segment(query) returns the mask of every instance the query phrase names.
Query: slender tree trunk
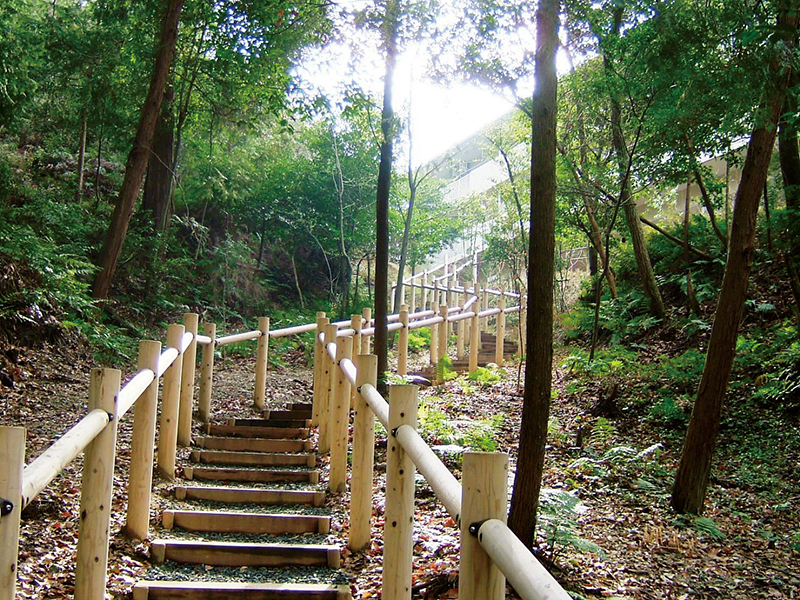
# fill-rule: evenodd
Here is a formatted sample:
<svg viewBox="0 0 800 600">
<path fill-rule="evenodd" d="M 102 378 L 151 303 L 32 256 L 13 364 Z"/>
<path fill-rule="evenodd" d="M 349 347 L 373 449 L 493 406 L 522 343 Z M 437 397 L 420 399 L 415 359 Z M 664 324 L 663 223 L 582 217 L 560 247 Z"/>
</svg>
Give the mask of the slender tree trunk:
<svg viewBox="0 0 800 600">
<path fill-rule="evenodd" d="M 409 163 L 408 175 L 409 189 L 410 193 L 409 202 L 404 223 L 404 227 L 399 264 L 398 265 L 397 285 L 393 302 L 394 312 L 399 312 L 404 289 L 403 282 L 407 258 L 408 245 L 410 236 L 410 230 L 413 217 L 413 211 L 417 190 L 417 186 L 412 174 L 411 167 Z"/>
<path fill-rule="evenodd" d="M 305 309 L 305 303 L 299 279 L 295 258 L 294 253 L 292 253 L 291 255 L 292 271 L 293 269 L 294 280 L 300 303 L 302 308 Z"/>
<path fill-rule="evenodd" d="M 727 245 L 728 241 L 726 236 L 721 230 L 718 225 L 712 201 L 697 163 L 695 157 L 695 149 L 692 140 L 688 135 L 684 134 L 684 138 L 686 142 L 689 153 L 694 164 L 693 170 L 693 174 L 700 190 L 704 207 L 707 211 L 710 223 L 715 234 L 722 244 L 723 248 L 727 249 Z"/>
<path fill-rule="evenodd" d="M 168 0 L 159 41 L 159 46 L 153 70 L 148 94 L 143 107 L 139 124 L 133 145 L 127 160 L 125 176 L 106 237 L 97 262 L 100 270 L 94 281 L 92 292 L 94 298 L 102 299 L 107 297 L 120 255 L 138 194 L 143 180 L 155 127 L 159 112 L 177 39 L 179 19 L 184 0 Z"/>
<path fill-rule="evenodd" d="M 143 202 L 143 208 L 151 213 L 154 230 L 158 235 L 166 231 L 172 211 L 173 169 L 174 123 L 172 105 L 174 94 L 172 87 L 168 87 L 165 91 L 159 118 L 156 125 L 149 159 L 144 187 Z"/>
<path fill-rule="evenodd" d="M 592 247 L 596 254 L 600 259 L 606 281 L 607 281 L 612 299 L 616 299 L 618 295 L 617 290 L 615 275 L 610 265 L 610 259 L 608 251 L 604 246 L 600 227 L 595 215 L 594 209 L 588 201 L 584 203 L 590 227 L 589 233 Z"/>
<path fill-rule="evenodd" d="M 83 196 L 85 173 L 86 145 L 87 141 L 88 119 L 86 107 L 81 110 L 81 129 L 79 141 L 79 152 L 77 169 L 78 173 L 78 180 L 76 194 L 76 199 L 80 199 Z"/>
<path fill-rule="evenodd" d="M 703 509 L 715 445 L 720 423 L 722 406 L 735 354 L 735 344 L 741 322 L 755 246 L 757 213 L 775 139 L 777 123 L 787 84 L 787 76 L 781 74 L 781 68 L 776 59 L 771 66 L 771 75 L 763 107 L 764 121 L 753 129 L 734 205 L 727 262 L 717 309 L 709 343 L 703 375 L 698 390 L 671 496 L 671 505 L 677 512 L 700 514 Z M 784 9 L 780 13 L 778 33 L 796 32 L 798 18 L 796 11 L 788 17 Z"/>
<path fill-rule="evenodd" d="M 626 220 L 630 234 L 639 275 L 642 282 L 644 292 L 650 303 L 650 312 L 655 316 L 662 319 L 666 317 L 666 309 L 656 282 L 637 208 L 631 189 L 630 176 L 631 157 L 626 145 L 622 129 L 622 114 L 621 103 L 612 91 L 610 100 L 611 112 L 612 145 L 617 159 L 620 181 L 620 195 Z M 614 8 L 614 36 L 619 37 L 622 19 L 622 6 Z M 603 59 L 606 70 L 611 76 L 612 70 L 609 57 L 604 55 Z"/>
<path fill-rule="evenodd" d="M 543 472 L 552 383 L 554 265 L 555 231 L 557 85 L 556 54 L 558 48 L 559 0 L 540 0 L 536 14 L 537 44 L 535 64 L 535 89 L 532 106 L 532 147 L 529 254 L 528 297 L 525 384 L 518 459 L 508 523 L 512 530 L 527 547 L 532 548 Z"/>
<path fill-rule="evenodd" d="M 785 231 L 788 242 L 788 247 L 784 252 L 784 260 L 794 300 L 793 312 L 796 320 L 800 323 L 800 279 L 796 266 L 796 260 L 800 254 L 800 247 L 796 242 L 800 233 L 800 148 L 798 144 L 798 129 L 785 117 L 791 111 L 797 111 L 797 101 L 796 92 L 789 92 L 786 97 L 779 126 L 779 133 L 778 146 L 784 189 L 784 194 L 788 216 L 788 226 Z M 797 73 L 793 71 L 790 84 L 793 89 L 799 82 Z"/>
<path fill-rule="evenodd" d="M 685 201 L 683 227 L 684 237 L 684 260 L 686 264 L 686 275 L 687 295 L 689 310 L 692 314 L 700 315 L 700 307 L 693 289 L 692 272 L 691 268 L 689 236 L 690 214 L 690 199 L 691 175 L 688 175 L 685 196 Z"/>
<path fill-rule="evenodd" d="M 397 50 L 396 43 L 399 14 L 399 4 L 397 0 L 388 0 L 382 26 L 385 57 L 384 92 L 381 125 L 381 148 L 376 203 L 375 313 L 375 325 L 374 350 L 378 357 L 377 369 L 380 389 L 385 392 L 385 374 L 388 369 L 388 291 L 389 231 L 389 202 L 392 166 L 394 133 L 393 128 L 394 114 L 392 104 L 392 90 Z"/>
<path fill-rule="evenodd" d="M 771 218 L 768 194 L 768 182 L 765 180 L 763 191 L 763 198 L 765 222 L 767 238 L 767 246 L 771 254 L 774 254 L 775 250 L 773 239 L 772 231 Z"/>
</svg>

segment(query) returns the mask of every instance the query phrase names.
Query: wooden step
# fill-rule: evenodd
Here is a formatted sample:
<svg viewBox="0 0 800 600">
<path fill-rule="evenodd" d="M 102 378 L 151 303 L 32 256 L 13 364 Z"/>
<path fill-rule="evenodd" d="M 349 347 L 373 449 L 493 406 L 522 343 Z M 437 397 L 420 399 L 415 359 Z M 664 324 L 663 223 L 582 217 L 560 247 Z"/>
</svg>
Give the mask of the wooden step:
<svg viewBox="0 0 800 600">
<path fill-rule="evenodd" d="M 319 483 L 319 471 L 315 470 L 304 471 L 283 469 L 278 470 L 254 469 L 240 469 L 217 467 L 184 467 L 183 472 L 185 478 L 191 480 L 196 478 L 205 480 L 274 483 L 289 482 L 312 483 Z"/>
<path fill-rule="evenodd" d="M 255 452 L 282 452 L 287 453 L 308 452 L 313 450 L 313 442 L 307 440 L 289 439 L 275 439 L 232 437 L 199 437 L 194 442 L 197 447 L 209 450 L 244 451 Z"/>
<path fill-rule="evenodd" d="M 233 598 L 237 600 L 351 600 L 351 593 L 348 585 L 319 584 L 292 584 L 229 582 L 210 582 L 200 581 L 196 582 L 176 581 L 141 581 L 136 584 L 133 591 L 133 600 L 229 600 Z"/>
<path fill-rule="evenodd" d="M 228 425 L 251 427 L 280 428 L 296 429 L 307 428 L 311 426 L 310 419 L 232 419 L 228 421 Z"/>
<path fill-rule="evenodd" d="M 165 510 L 162 515 L 162 524 L 165 529 L 171 529 L 177 527 L 192 531 L 235 533 L 279 534 L 330 533 L 330 517 L 317 515 L 279 514 L 272 514 L 236 512 Z"/>
<path fill-rule="evenodd" d="M 280 505 L 306 505 L 321 506 L 325 499 L 325 492 L 321 491 L 301 490 L 268 490 L 249 488 L 215 487 L 207 486 L 189 487 L 181 486 L 174 489 L 175 498 L 179 500 L 204 500 L 227 503 L 246 503 Z"/>
<path fill-rule="evenodd" d="M 151 545 L 151 555 L 155 563 L 162 563 L 168 560 L 186 564 L 203 564 L 216 566 L 255 567 L 318 566 L 333 568 L 340 568 L 340 550 L 336 546 L 316 544 L 268 544 L 256 543 L 189 541 L 175 540 L 154 540 Z"/>
<path fill-rule="evenodd" d="M 265 453 L 210 450 L 199 451 L 195 450 L 191 452 L 190 458 L 192 462 L 199 463 L 250 466 L 303 466 L 312 467 L 316 465 L 316 455 L 311 453 L 290 454 L 286 453 Z"/>
<path fill-rule="evenodd" d="M 307 427 L 291 428 L 281 428 L 269 426 L 238 426 L 234 424 L 218 425 L 220 424 L 209 424 L 206 428 L 206 433 L 210 435 L 219 436 L 230 436 L 252 438 L 277 439 L 304 439 L 309 437 L 309 430 Z"/>
<path fill-rule="evenodd" d="M 312 410 L 273 410 L 267 409 L 262 412 L 262 418 L 269 420 L 307 420 L 312 418 Z"/>
<path fill-rule="evenodd" d="M 313 403 L 295 402 L 290 405 L 290 410 L 306 410 L 310 412 L 313 411 Z"/>
</svg>

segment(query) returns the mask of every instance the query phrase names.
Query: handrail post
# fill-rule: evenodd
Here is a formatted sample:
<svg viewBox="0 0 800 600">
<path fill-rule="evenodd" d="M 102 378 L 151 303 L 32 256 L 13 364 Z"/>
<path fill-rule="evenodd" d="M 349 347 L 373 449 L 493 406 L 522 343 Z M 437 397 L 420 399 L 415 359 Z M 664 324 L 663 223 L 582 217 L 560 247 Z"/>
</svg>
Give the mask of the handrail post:
<svg viewBox="0 0 800 600">
<path fill-rule="evenodd" d="M 417 304 L 416 285 L 413 279 L 413 274 L 410 285 L 410 300 L 409 304 L 410 308 L 410 313 L 414 313 L 417 312 Z"/>
<path fill-rule="evenodd" d="M 352 357 L 352 336 L 337 338 L 337 347 L 334 380 L 330 418 L 330 440 L 331 448 L 330 453 L 329 490 L 337 493 L 346 491 L 348 438 L 350 403 L 350 392 L 351 384 L 340 367 L 341 361 Z"/>
<path fill-rule="evenodd" d="M 456 355 L 457 359 L 461 359 L 464 355 L 465 345 L 465 335 L 464 335 L 467 323 L 467 320 L 461 320 L 455 323 L 457 339 L 457 348 Z M 461 306 L 463 307 L 468 299 L 468 296 L 465 291 L 462 295 L 461 293 L 462 299 Z"/>
<path fill-rule="evenodd" d="M 191 445 L 192 410 L 194 398 L 194 386 L 196 363 L 198 321 L 199 319 L 197 313 L 185 313 L 184 318 L 185 332 L 192 333 L 193 337 L 182 358 L 181 377 L 180 402 L 178 421 L 178 444 L 185 448 Z"/>
<path fill-rule="evenodd" d="M 359 354 L 362 343 L 362 336 L 361 331 L 363 327 L 363 317 L 359 314 L 352 314 L 351 317 L 351 325 L 350 325 L 354 332 L 352 339 L 352 352 L 355 357 Z"/>
<path fill-rule="evenodd" d="M 448 308 L 452 307 L 453 297 L 453 290 L 452 292 L 453 282 L 449 277 L 447 281 L 446 301 L 445 303 Z M 447 336 L 449 336 L 452 330 L 452 324 L 446 322 L 445 327 L 447 331 Z M 455 263 L 453 267 L 455 270 Z"/>
<path fill-rule="evenodd" d="M 117 397 L 120 388 L 121 374 L 118 369 L 92 369 L 90 379 L 88 410 L 93 410 L 98 408 L 108 412 L 110 421 L 99 435 L 85 449 L 81 489 L 81 499 L 74 596 L 76 600 L 91 600 L 104 597 L 106 589 L 114 471 L 118 422 L 117 415 Z"/>
<path fill-rule="evenodd" d="M 429 293 L 428 292 L 428 286 L 429 282 L 427 269 L 423 275 L 423 286 L 421 291 L 422 301 L 422 311 L 427 310 Z"/>
<path fill-rule="evenodd" d="M 471 318 L 470 333 L 469 373 L 472 373 L 476 371 L 478 367 L 478 356 L 480 341 L 480 320 L 478 316 L 480 308 L 480 301 L 478 300 L 473 305 L 473 317 Z M 477 287 L 474 290 L 475 296 L 479 295 Z"/>
<path fill-rule="evenodd" d="M 198 404 L 198 418 L 203 423 L 207 423 L 210 416 L 213 379 L 214 359 L 216 346 L 215 342 L 216 338 L 216 325 L 210 321 L 204 324 L 204 334 L 210 338 L 210 343 L 203 347 Z"/>
<path fill-rule="evenodd" d="M 175 360 L 165 372 L 163 376 L 162 407 L 158 438 L 158 469 L 163 476 L 171 480 L 175 475 L 176 452 L 179 418 L 182 366 L 182 356 L 180 352 L 180 348 L 185 329 L 183 325 L 171 323 L 168 327 L 167 338 L 167 346 L 178 349 L 179 353 Z"/>
<path fill-rule="evenodd" d="M 125 528 L 126 534 L 133 539 L 146 540 L 148 535 L 152 481 L 158 393 L 158 379 L 157 376 L 134 404 L 134 416 L 129 473 L 128 500 L 127 518 Z M 157 373 L 157 364 L 161 350 L 161 342 L 142 340 L 139 347 L 138 368 L 149 369 Z"/>
<path fill-rule="evenodd" d="M 323 346 L 319 339 L 320 334 L 323 333 L 324 326 L 328 324 L 329 320 L 326 316 L 325 312 L 321 311 L 316 313 L 316 320 L 317 326 L 315 332 L 314 357 L 313 380 L 312 426 L 319 426 L 320 397 L 322 388 L 323 368 Z"/>
<path fill-rule="evenodd" d="M 361 354 L 370 354 L 370 335 L 362 335 L 360 351 Z M 370 327 L 370 325 L 372 314 L 371 308 L 365 307 L 362 311 L 362 327 Z"/>
<path fill-rule="evenodd" d="M 508 466 L 508 454 L 502 453 L 466 452 L 463 457 L 462 486 L 462 508 L 460 529 L 461 543 L 461 560 L 459 570 L 459 581 L 458 596 L 459 600 L 503 600 L 505 596 L 505 578 L 481 546 L 477 538 L 471 535 L 470 527 L 487 519 L 497 519 L 505 523 L 507 510 Z"/>
<path fill-rule="evenodd" d="M 331 422 L 332 390 L 335 380 L 335 365 L 328 352 L 327 347 L 329 343 L 337 341 L 338 325 L 329 322 L 324 328 L 325 347 L 323 347 L 323 371 L 322 386 L 320 398 L 319 427 L 318 425 L 318 450 L 321 455 L 330 452 L 331 446 L 331 437 L 330 426 Z"/>
<path fill-rule="evenodd" d="M 20 517 L 22 509 L 22 489 L 26 434 L 26 429 L 22 427 L 0 426 L 0 463 L 3 467 L 0 471 L 0 497 L 5 504 L 3 508 L 3 515 L 0 519 L 0 600 L 14 600 L 16 587 L 19 546 Z"/>
<path fill-rule="evenodd" d="M 435 323 L 430 325 L 431 338 L 430 343 L 430 364 L 435 366 L 438 361 L 438 324 Z M 432 308 L 435 313 L 439 314 L 439 307 L 438 303 L 434 301 Z"/>
<path fill-rule="evenodd" d="M 270 325 L 270 321 L 268 317 L 260 317 L 258 320 L 258 328 L 262 335 L 258 338 L 255 379 L 254 398 L 254 406 L 259 410 L 263 410 L 265 406 L 266 388 L 266 382 L 268 363 L 269 333 Z"/>
<path fill-rule="evenodd" d="M 371 538 L 371 527 L 375 425 L 375 415 L 359 392 L 364 383 L 377 387 L 377 356 L 361 354 L 356 359 L 357 372 L 356 393 L 354 417 L 352 472 L 351 480 L 350 529 L 348 548 L 355 552 L 368 548 Z"/>
<path fill-rule="evenodd" d="M 401 305 L 399 315 L 399 320 L 403 327 L 399 330 L 398 349 L 398 364 L 397 371 L 398 375 L 406 375 L 408 371 L 408 353 L 409 331 L 409 314 L 407 305 Z"/>
<path fill-rule="evenodd" d="M 448 304 L 442 304 L 439 308 L 439 316 L 442 316 L 443 322 L 439 325 L 438 334 L 439 339 L 438 342 L 438 347 L 437 362 L 448 355 L 448 349 L 449 327 L 448 316 L 449 312 L 448 308 Z"/>
<path fill-rule="evenodd" d="M 496 325 L 496 341 L 495 362 L 499 367 L 503 367 L 504 357 L 504 343 L 506 324 L 506 318 L 505 311 L 506 305 L 505 290 L 501 287 L 501 295 L 498 301 L 498 307 L 500 311 L 497 316 Z"/>
<path fill-rule="evenodd" d="M 413 462 L 391 433 L 403 424 L 416 428 L 417 420 L 417 401 L 418 387 L 413 385 L 390 386 L 389 395 L 389 426 L 390 436 L 388 442 L 386 484 L 382 594 L 383 600 L 409 600 L 411 596 L 415 467 Z"/>
</svg>

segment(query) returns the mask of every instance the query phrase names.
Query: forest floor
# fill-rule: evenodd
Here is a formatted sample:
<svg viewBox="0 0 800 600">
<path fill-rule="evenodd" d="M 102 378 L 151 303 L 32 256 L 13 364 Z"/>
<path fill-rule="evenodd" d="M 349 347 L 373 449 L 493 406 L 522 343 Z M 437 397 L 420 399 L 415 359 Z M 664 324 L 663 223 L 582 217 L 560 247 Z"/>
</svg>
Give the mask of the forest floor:
<svg viewBox="0 0 800 600">
<path fill-rule="evenodd" d="M 602 421 L 592 413 L 605 392 L 598 386 L 570 387 L 571 375 L 559 367 L 556 371 L 548 452 L 538 554 L 566 589 L 578 598 L 678 599 L 689 598 L 800 598 L 800 459 L 793 444 L 783 447 L 774 439 L 796 438 L 796 419 L 777 437 L 764 434 L 764 443 L 757 443 L 760 427 L 775 427 L 767 411 L 749 416 L 754 436 L 744 444 L 735 427 L 723 424 L 704 519 L 687 519 L 677 516 L 668 506 L 669 489 L 680 453 L 683 429 L 669 430 L 635 414 L 616 414 Z M 0 389 L 0 424 L 24 424 L 28 429 L 27 461 L 38 455 L 77 420 L 85 409 L 91 359 L 86 348 L 77 342 L 20 350 L 15 359 L 14 387 Z M 81 459 L 76 461 L 22 513 L 18 598 L 62 598 L 72 593 L 78 525 Z M 421 391 L 421 404 L 427 407 L 426 435 L 433 443 L 483 444 L 493 437 L 499 450 L 510 453 L 513 472 L 522 403 L 513 366 L 499 382 L 479 384 L 463 377 Z M 414 598 L 457 598 L 458 529 L 423 483 L 416 494 L 414 576 Z M 124 519 L 131 413 L 120 421 L 108 590 L 116 597 L 130 597 L 131 587 L 149 565 L 148 544 L 128 541 L 120 532 Z M 379 440 L 375 474 L 373 547 L 363 553 L 344 553 L 344 562 L 356 600 L 380 596 L 384 460 Z M 253 380 L 252 357 L 222 360 L 215 372 L 214 414 L 249 413 Z M 270 407 L 310 397 L 310 372 L 299 355 L 287 358 L 287 366 L 271 370 L 268 383 Z M 328 498 L 334 515 L 332 530 L 344 547 L 349 496 Z M 156 479 L 151 521 L 156 527 L 169 482 Z M 457 454 L 447 454 L 444 462 L 457 471 L 460 461 Z M 186 450 L 178 458 L 186 463 Z"/>
</svg>

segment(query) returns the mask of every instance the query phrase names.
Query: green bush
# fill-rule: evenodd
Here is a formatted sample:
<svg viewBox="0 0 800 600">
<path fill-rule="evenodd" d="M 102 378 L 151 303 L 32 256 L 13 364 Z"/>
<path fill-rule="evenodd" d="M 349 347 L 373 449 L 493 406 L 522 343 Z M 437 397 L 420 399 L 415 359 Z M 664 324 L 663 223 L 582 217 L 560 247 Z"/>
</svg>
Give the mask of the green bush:
<svg viewBox="0 0 800 600">
<path fill-rule="evenodd" d="M 419 329 L 409 330 L 408 345 L 410 351 L 416 353 L 425 351 L 430 348 L 431 336 L 430 328 L 424 327 Z"/>
</svg>

